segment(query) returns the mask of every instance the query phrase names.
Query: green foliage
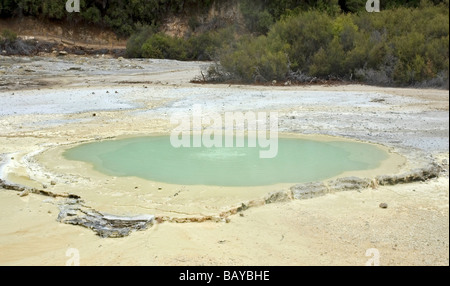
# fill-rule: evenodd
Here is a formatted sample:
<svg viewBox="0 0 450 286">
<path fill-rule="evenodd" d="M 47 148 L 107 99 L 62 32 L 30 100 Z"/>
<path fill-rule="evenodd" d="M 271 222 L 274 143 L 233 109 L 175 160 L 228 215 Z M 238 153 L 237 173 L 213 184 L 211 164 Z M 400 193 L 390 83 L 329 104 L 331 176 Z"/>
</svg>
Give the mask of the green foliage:
<svg viewBox="0 0 450 286">
<path fill-rule="evenodd" d="M 115 0 L 81 0 L 80 4 L 82 13 L 70 14 L 65 9 L 65 0 L 0 0 L 0 17 L 33 16 L 54 20 L 82 20 L 88 23 L 97 24 L 111 28 L 121 36 L 129 36 L 138 26 L 138 22 L 142 25 L 151 25 L 160 23 L 163 18 L 169 13 L 179 13 L 184 11 L 190 7 L 208 7 L 212 4 L 213 0 L 123 0 L 119 1 Z"/>
<path fill-rule="evenodd" d="M 186 40 L 185 47 L 189 48 L 187 56 L 191 60 L 199 60 L 203 61 L 208 60 L 214 60 L 216 56 L 217 52 L 220 48 L 229 44 L 235 41 L 235 36 L 236 32 L 233 26 L 229 26 L 216 31 L 211 31 L 203 33 L 198 35 L 192 36 Z"/>
<path fill-rule="evenodd" d="M 271 27 L 266 37 L 248 38 L 233 46 L 228 46 L 221 51 L 219 59 L 225 73 L 247 82 L 253 82 L 256 78 L 269 81 L 275 79 L 288 79 L 287 74 L 298 71 L 310 77 L 329 78 L 354 79 L 376 84 L 393 85 L 415 85 L 449 76 L 449 18 L 448 1 L 437 5 L 428 1 L 422 1 L 419 8 L 397 8 L 376 13 L 334 14 L 321 12 L 317 10 L 303 11 L 283 18 Z M 289 71 L 285 70 L 286 58 Z M 274 62 L 268 65 L 268 59 Z"/>
<path fill-rule="evenodd" d="M 181 60 L 213 60 L 218 49 L 230 42 L 234 41 L 236 32 L 232 26 L 215 31 L 211 31 L 185 38 L 181 38 L 171 37 L 162 33 L 158 33 L 156 26 L 146 26 L 139 29 L 139 31 L 131 36 L 127 43 L 127 57 L 134 58 L 146 57 L 151 58 L 161 58 Z"/>
<path fill-rule="evenodd" d="M 355 13 L 364 10 L 367 1 L 355 0 L 346 0 L 345 3 L 346 9 L 350 12 Z M 383 2 L 382 0 L 381 2 Z"/>
<path fill-rule="evenodd" d="M 143 44 L 142 49 L 142 56 L 148 58 L 171 59 L 186 60 L 187 56 L 186 51 L 183 44 L 184 43 L 183 39 L 171 37 L 162 33 L 158 33 L 153 35 Z"/>
<path fill-rule="evenodd" d="M 142 47 L 145 42 L 156 32 L 156 28 L 153 26 L 143 26 L 145 27 L 140 27 L 137 32 L 132 35 L 127 42 L 126 53 L 127 57 L 132 58 L 139 58 L 143 57 L 142 52 Z"/>
<path fill-rule="evenodd" d="M 83 10 L 81 16 L 85 19 L 86 22 L 94 24 L 98 24 L 101 23 L 102 19 L 100 10 L 96 7 L 95 6 L 87 8 L 84 12 Z"/>
<path fill-rule="evenodd" d="M 326 14 L 316 11 L 311 11 L 300 15 L 288 18 L 277 22 L 268 34 L 268 38 L 272 41 L 281 41 L 282 46 L 284 51 L 289 55 L 289 59 L 291 63 L 291 68 L 295 70 L 299 69 L 303 70 L 311 64 L 312 56 L 321 48 L 325 47 L 333 38 L 331 27 L 332 27 L 332 20 Z"/>
<path fill-rule="evenodd" d="M 17 39 L 17 34 L 12 31 L 8 29 L 4 29 L 2 32 L 0 39 L 1 42 L 6 43 L 12 43 L 16 41 Z"/>
<path fill-rule="evenodd" d="M 245 82 L 283 80 L 294 74 L 301 74 L 307 77 L 354 79 L 376 84 L 397 85 L 414 85 L 440 78 L 445 81 L 449 73 L 449 0 L 401 0 L 381 1 L 382 13 L 367 13 L 364 8 L 366 1 L 358 0 L 282 0 L 276 1 L 240 0 L 240 6 L 247 34 L 232 27 L 222 28 L 226 25 L 211 25 L 211 29 L 197 29 L 200 24 L 199 18 L 192 15 L 188 22 L 192 32 L 200 33 L 181 38 L 175 38 L 159 33 L 157 27 L 168 14 L 187 13 L 191 11 L 204 11 L 216 1 L 227 1 L 220 0 L 81 0 L 81 13 L 68 14 L 65 10 L 65 0 L 0 0 L 0 17 L 34 16 L 51 20 L 82 22 L 112 29 L 120 36 L 128 37 L 127 57 L 151 57 L 184 60 L 216 60 L 219 64 L 210 72 Z M 3 32 L 1 41 L 16 41 L 13 33 Z M 342 13 L 341 6 L 343 2 L 350 13 Z"/>
<path fill-rule="evenodd" d="M 37 6 L 34 8 L 38 10 L 37 11 L 41 10 L 43 16 L 52 19 L 60 20 L 64 18 L 67 13 L 66 12 L 65 8 L 65 4 L 58 1 L 50 0 L 44 0 L 39 2 L 41 2 L 41 7 Z M 39 12 L 34 11 L 36 12 L 30 13 L 32 12 L 28 12 L 25 14 L 32 15 L 39 15 Z"/>
<path fill-rule="evenodd" d="M 281 80 L 285 78 L 289 69 L 288 59 L 285 53 L 276 46 L 277 44 L 272 42 L 265 36 L 261 36 L 253 40 L 250 38 L 243 38 L 236 46 L 234 50 L 230 47 L 223 50 L 220 57 L 223 68 L 237 79 L 247 83 L 272 81 L 273 80 Z"/>
<path fill-rule="evenodd" d="M 268 11 L 264 9 L 263 3 L 259 1 L 249 0 L 244 0 L 241 4 L 240 9 L 244 19 L 246 27 L 250 32 L 255 33 L 259 35 L 267 33 L 274 22 L 274 18 Z"/>
</svg>

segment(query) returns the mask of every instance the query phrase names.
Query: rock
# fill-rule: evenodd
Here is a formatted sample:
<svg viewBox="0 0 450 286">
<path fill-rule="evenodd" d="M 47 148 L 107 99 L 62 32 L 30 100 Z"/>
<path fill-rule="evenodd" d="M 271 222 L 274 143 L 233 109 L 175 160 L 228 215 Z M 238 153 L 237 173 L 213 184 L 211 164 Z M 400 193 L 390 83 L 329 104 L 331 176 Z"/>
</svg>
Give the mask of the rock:
<svg viewBox="0 0 450 286">
<path fill-rule="evenodd" d="M 29 190 L 25 190 L 23 191 L 18 194 L 20 197 L 24 197 L 29 195 L 30 191 Z"/>
<path fill-rule="evenodd" d="M 82 226 L 91 229 L 98 235 L 105 238 L 116 238 L 128 236 L 133 231 L 137 231 L 146 229 L 155 222 L 155 216 L 151 215 L 144 215 L 129 217 L 131 216 L 118 216 L 106 214 L 103 214 L 89 207 L 84 205 L 82 201 L 78 199 L 67 199 L 64 203 L 59 206 L 60 210 L 57 220 L 63 223 Z"/>
<path fill-rule="evenodd" d="M 383 209 L 387 209 L 388 208 L 388 204 L 386 203 L 382 203 L 378 206 Z"/>
<path fill-rule="evenodd" d="M 125 59 L 122 57 L 118 57 L 119 62 L 120 61 L 123 61 Z"/>
<path fill-rule="evenodd" d="M 299 200 L 308 199 L 325 195 L 325 194 L 329 193 L 329 191 L 327 187 L 324 183 L 320 182 L 315 182 L 311 183 L 299 184 L 298 185 L 291 187 L 292 197 Z"/>
<path fill-rule="evenodd" d="M 57 185 L 56 184 L 56 181 L 52 181 L 49 183 L 53 186 Z"/>
<path fill-rule="evenodd" d="M 242 203 L 240 207 L 237 208 L 237 212 L 242 212 L 250 208 L 249 207 L 249 206 L 243 203 Z"/>
<path fill-rule="evenodd" d="M 268 204 L 279 202 L 283 202 L 291 200 L 291 194 L 285 191 L 279 191 L 277 192 L 273 192 L 268 195 L 265 200 L 265 203 Z"/>
<path fill-rule="evenodd" d="M 64 56 L 68 55 L 68 52 L 64 51 L 59 51 L 58 54 L 60 56 Z"/>
<path fill-rule="evenodd" d="M 333 181 L 329 183 L 329 186 L 330 190 L 337 192 L 341 191 L 345 191 L 358 190 L 365 189 L 371 186 L 372 182 L 370 179 L 354 177 L 347 177 L 345 178 L 340 178 Z"/>
<path fill-rule="evenodd" d="M 425 181 L 434 178 L 438 177 L 442 171 L 442 167 L 435 163 L 432 163 L 427 166 L 422 168 L 416 169 L 406 173 L 398 175 L 392 175 L 378 176 L 376 179 L 379 185 L 392 185 L 401 184 L 420 181 Z"/>
<path fill-rule="evenodd" d="M 24 187 L 19 185 L 13 184 L 8 183 L 0 179 L 0 188 L 2 188 L 6 190 L 11 190 L 21 192 L 25 191 L 27 189 Z"/>
</svg>

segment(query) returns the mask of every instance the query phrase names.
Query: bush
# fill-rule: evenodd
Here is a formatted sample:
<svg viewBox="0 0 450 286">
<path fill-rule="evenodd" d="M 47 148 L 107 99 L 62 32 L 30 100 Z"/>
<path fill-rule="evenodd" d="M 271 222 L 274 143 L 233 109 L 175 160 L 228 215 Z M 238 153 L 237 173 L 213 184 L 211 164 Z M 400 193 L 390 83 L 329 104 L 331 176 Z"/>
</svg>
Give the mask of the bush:
<svg viewBox="0 0 450 286">
<path fill-rule="evenodd" d="M 226 47 L 220 55 L 219 59 L 225 71 L 245 82 L 253 82 L 256 78 L 266 80 L 289 78 L 286 75 L 299 74 L 304 78 L 318 77 L 323 79 L 338 78 L 349 80 L 361 80 L 365 82 L 385 85 L 410 86 L 426 85 L 440 83 L 448 85 L 449 63 L 449 14 L 448 1 L 437 6 L 428 2 L 421 2 L 420 8 L 398 8 L 372 14 L 367 13 L 336 15 L 315 11 L 300 12 L 299 14 L 284 18 L 272 26 L 266 37 L 258 37 L 248 38 L 233 47 Z M 286 60 L 288 68 L 287 73 L 285 68 Z"/>
<path fill-rule="evenodd" d="M 8 29 L 4 29 L 2 32 L 1 36 L 1 40 L 6 43 L 14 43 L 17 39 L 17 34 L 14 32 Z"/>
<path fill-rule="evenodd" d="M 142 49 L 142 56 L 148 58 L 168 59 L 187 60 L 187 52 L 185 48 L 185 41 L 182 39 L 171 37 L 162 33 L 158 33 L 153 35 L 143 44 Z"/>
<path fill-rule="evenodd" d="M 142 58 L 143 56 L 142 51 L 142 47 L 143 45 L 147 40 L 149 38 L 155 33 L 156 29 L 155 27 L 151 26 L 144 26 L 139 29 L 138 32 L 132 35 L 127 42 L 126 52 L 126 56 L 130 58 Z"/>
<path fill-rule="evenodd" d="M 99 9 L 94 6 L 87 9 L 86 11 L 82 12 L 82 16 L 88 23 L 99 24 L 101 21 L 101 13 Z"/>
<path fill-rule="evenodd" d="M 211 31 L 185 38 L 181 38 L 171 37 L 162 33 L 157 33 L 156 27 L 152 26 L 145 26 L 136 33 L 131 36 L 127 43 L 127 49 L 126 56 L 132 58 L 149 57 L 182 60 L 194 60 L 209 61 L 215 59 L 218 49 L 226 44 L 235 40 L 235 31 L 232 26 L 215 31 Z"/>
<path fill-rule="evenodd" d="M 226 46 L 230 43 L 235 42 L 235 34 L 236 32 L 234 26 L 230 26 L 216 31 L 211 31 L 207 32 L 188 38 L 185 46 L 189 48 L 188 55 L 188 59 L 193 60 L 208 61 L 215 60 L 217 56 L 217 52 L 221 47 Z"/>
<path fill-rule="evenodd" d="M 268 37 L 271 42 L 279 41 L 279 43 L 284 52 L 288 54 L 291 65 L 290 68 L 294 70 L 299 69 L 309 73 L 308 67 L 310 66 L 312 58 L 320 49 L 327 46 L 327 45 L 333 38 L 332 31 L 331 33 L 332 22 L 331 18 L 326 14 L 316 11 L 311 11 L 306 13 L 302 13 L 296 16 L 284 19 L 276 23 L 268 34 Z"/>
<path fill-rule="evenodd" d="M 281 80 L 286 78 L 289 68 L 288 58 L 285 53 L 271 43 L 266 36 L 260 36 L 254 40 L 247 38 L 241 40 L 234 49 L 230 46 L 222 51 L 220 57 L 220 61 L 225 71 L 233 75 L 237 79 L 247 83 L 260 82 L 265 82 L 275 80 Z"/>
</svg>

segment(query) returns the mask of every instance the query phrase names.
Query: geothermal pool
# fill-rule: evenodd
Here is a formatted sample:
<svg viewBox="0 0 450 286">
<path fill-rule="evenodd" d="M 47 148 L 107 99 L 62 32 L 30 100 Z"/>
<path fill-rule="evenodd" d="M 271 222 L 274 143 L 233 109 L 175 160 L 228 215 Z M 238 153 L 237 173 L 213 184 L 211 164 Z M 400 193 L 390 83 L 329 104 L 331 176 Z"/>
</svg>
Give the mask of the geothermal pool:
<svg viewBox="0 0 450 286">
<path fill-rule="evenodd" d="M 235 187 L 272 185 L 283 183 L 300 183 L 323 180 L 351 171 L 371 170 L 379 167 L 382 161 L 388 158 L 388 153 L 375 145 L 357 142 L 345 141 L 318 141 L 306 139 L 290 138 L 278 138 L 277 155 L 269 159 L 261 158 L 260 154 L 261 148 L 248 147 L 248 138 L 244 139 L 244 147 L 219 147 L 177 148 L 172 145 L 169 136 L 149 136 L 88 143 L 77 146 L 65 151 L 63 155 L 66 159 L 85 162 L 91 164 L 95 170 L 108 175 L 119 177 L 138 177 L 152 181 L 181 185 L 201 185 Z"/>
</svg>

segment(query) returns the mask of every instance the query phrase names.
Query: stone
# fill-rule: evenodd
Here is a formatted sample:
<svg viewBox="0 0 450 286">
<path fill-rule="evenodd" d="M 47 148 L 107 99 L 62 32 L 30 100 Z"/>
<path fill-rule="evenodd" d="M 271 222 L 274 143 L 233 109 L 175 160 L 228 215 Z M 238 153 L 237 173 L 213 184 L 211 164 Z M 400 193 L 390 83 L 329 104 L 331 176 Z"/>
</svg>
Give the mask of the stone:
<svg viewBox="0 0 450 286">
<path fill-rule="evenodd" d="M 57 185 L 56 184 L 56 181 L 52 181 L 49 183 L 53 186 Z"/>
<path fill-rule="evenodd" d="M 348 177 L 344 178 L 340 178 L 333 181 L 329 183 L 329 186 L 330 190 L 337 192 L 341 191 L 345 191 L 358 190 L 365 189 L 371 186 L 372 184 L 372 180 L 365 178 L 351 177 Z"/>
<path fill-rule="evenodd" d="M 242 212 L 250 208 L 249 207 L 249 206 L 243 203 L 242 203 L 240 207 L 237 208 L 237 212 Z"/>
<path fill-rule="evenodd" d="M 301 200 L 306 199 L 310 199 L 316 197 L 322 196 L 328 193 L 329 193 L 329 191 L 327 187 L 324 183 L 320 182 L 312 182 L 314 183 L 309 183 L 299 184 L 292 187 L 291 188 L 292 195 L 293 199 Z"/>
<path fill-rule="evenodd" d="M 18 194 L 20 197 L 24 197 L 29 195 L 30 191 L 29 190 L 25 190 L 23 191 Z"/>
<path fill-rule="evenodd" d="M 392 175 L 378 176 L 376 179 L 379 185 L 392 185 L 401 184 L 420 181 L 425 181 L 434 178 L 438 177 L 442 171 L 442 167 L 435 163 L 431 163 L 426 166 L 422 168 L 415 169 L 409 172 L 398 175 Z"/>
<path fill-rule="evenodd" d="M 68 55 L 68 52 L 64 51 L 59 51 L 58 54 L 60 56 L 64 56 Z"/>
<path fill-rule="evenodd" d="M 62 223 L 82 226 L 91 229 L 99 236 L 105 238 L 116 238 L 128 236 L 132 232 L 147 229 L 149 226 L 154 224 L 155 216 L 151 215 L 127 216 L 118 216 L 101 213 L 87 206 L 79 199 L 66 199 L 66 201 L 59 206 L 60 210 L 57 220 Z"/>
<path fill-rule="evenodd" d="M 291 200 L 291 194 L 285 191 L 279 191 L 277 192 L 273 192 L 268 195 L 265 200 L 265 203 L 268 204 L 279 202 L 283 202 Z"/>
<path fill-rule="evenodd" d="M 382 203 L 378 206 L 383 209 L 387 209 L 388 208 L 388 204 L 386 203 Z"/>
</svg>

